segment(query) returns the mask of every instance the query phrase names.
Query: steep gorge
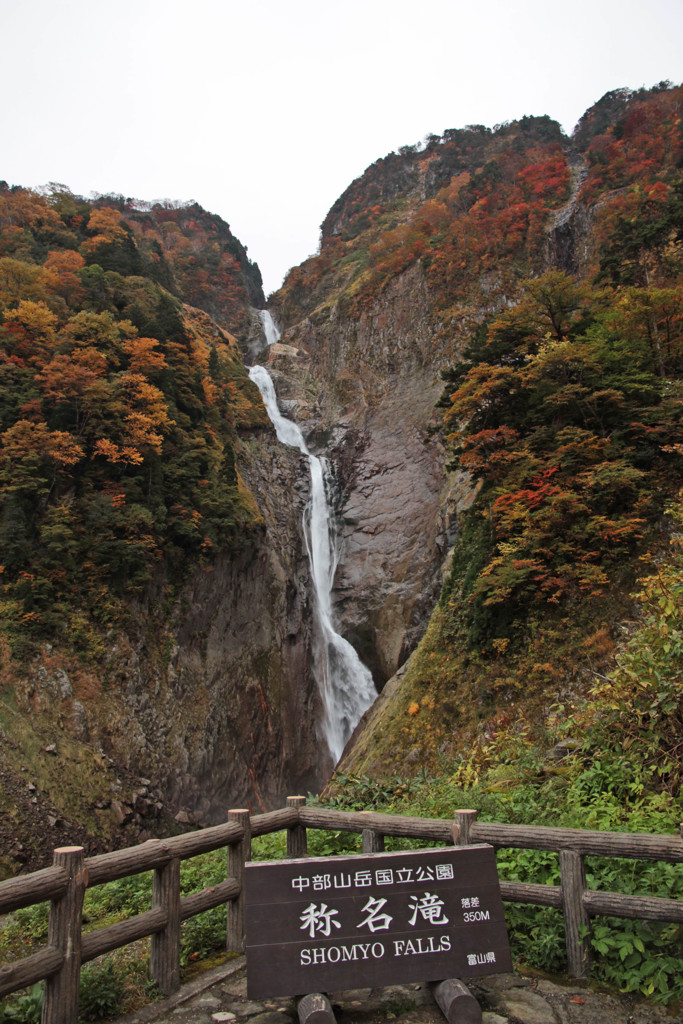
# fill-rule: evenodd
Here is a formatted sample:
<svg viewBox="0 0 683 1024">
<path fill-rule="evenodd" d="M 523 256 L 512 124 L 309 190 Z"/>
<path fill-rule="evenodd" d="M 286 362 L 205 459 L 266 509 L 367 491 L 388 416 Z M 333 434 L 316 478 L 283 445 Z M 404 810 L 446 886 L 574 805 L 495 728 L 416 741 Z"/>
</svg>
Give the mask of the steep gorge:
<svg viewBox="0 0 683 1024">
<path fill-rule="evenodd" d="M 439 154 L 411 150 L 375 163 L 334 206 L 322 227 L 321 271 L 309 260 L 303 282 L 295 270 L 270 302 L 285 328 L 281 343 L 270 348 L 267 361 L 283 401 L 310 438 L 330 452 L 338 475 L 342 553 L 335 586 L 336 607 L 345 632 L 369 664 L 380 689 L 404 662 L 423 634 L 441 589 L 445 559 L 456 535 L 459 514 L 472 505 L 479 484 L 460 469 L 446 469 L 449 458 L 437 405 L 445 388 L 440 373 L 459 359 L 471 332 L 486 316 L 513 300 L 514 276 L 505 281 L 494 271 L 483 275 L 470 296 L 453 308 L 447 308 L 431 282 L 419 250 L 405 268 L 390 276 L 360 305 L 356 300 L 373 272 L 340 272 L 340 265 L 354 266 L 353 253 L 360 253 L 358 266 L 365 267 L 363 252 L 370 248 L 369 268 L 380 259 L 371 255 L 381 244 L 367 206 L 383 199 L 393 211 L 389 225 L 412 224 L 444 185 L 442 164 L 448 160 Z M 541 240 L 547 251 L 532 254 L 539 267 L 563 265 L 588 244 L 586 217 L 576 212 L 583 160 L 569 154 L 576 169 L 573 194 L 549 222 Z M 494 136 L 476 158 L 482 162 L 498 153 L 502 143 Z M 346 231 L 350 235 L 342 264 L 336 247 Z M 306 277 L 316 281 L 301 306 L 299 299 Z M 358 230 L 353 221 L 366 217 L 371 227 Z M 447 132 L 440 144 L 444 150 L 452 143 Z M 521 262 L 518 275 L 530 264 Z"/>
<path fill-rule="evenodd" d="M 198 210 L 86 201 L 62 193 L 53 200 L 0 189 L 3 381 L 13 399 L 3 411 L 3 537 L 14 554 L 7 560 L 3 612 L 0 798 L 3 871 L 44 862 L 50 849 L 84 827 L 98 844 L 122 843 L 177 823 L 218 821 L 230 806 L 275 807 L 286 793 L 320 789 L 328 770 L 319 752 L 320 697 L 315 678 L 312 628 L 314 601 L 302 527 L 309 490 L 307 459 L 279 444 L 243 363 L 266 362 L 284 412 L 300 425 L 309 450 L 331 460 L 341 556 L 332 596 L 336 620 L 384 691 L 344 764 L 372 775 L 411 771 L 435 757 L 433 735 L 443 725 L 438 757 L 459 756 L 459 740 L 476 745 L 532 691 L 546 702 L 585 686 L 585 664 L 556 665 L 535 635 L 516 644 L 527 623 L 522 613 L 506 635 L 514 601 L 496 606 L 501 632 L 471 641 L 462 623 L 473 603 L 457 572 L 471 589 L 484 543 L 471 525 L 492 512 L 472 508 L 486 473 L 457 462 L 458 424 L 442 427 L 456 383 L 487 340 L 488 323 L 498 324 L 504 346 L 491 376 L 522 364 L 513 346 L 530 331 L 546 340 L 535 309 L 521 327 L 504 318 L 530 302 L 528 282 L 562 270 L 580 294 L 598 272 L 623 218 L 660 202 L 675 213 L 681 89 L 663 89 L 595 105 L 569 141 L 549 118 L 526 118 L 493 131 L 474 125 L 378 160 L 338 199 L 323 224 L 320 253 L 293 270 L 268 305 L 284 330 L 280 341 L 265 348 L 258 273 L 225 225 Z M 147 376 L 149 406 L 164 443 L 148 434 L 131 455 L 125 424 L 83 423 L 45 375 L 55 348 L 71 353 L 84 344 L 84 316 L 101 355 L 88 354 L 114 421 L 122 414 L 113 399 L 136 372 Z M 84 455 L 50 464 L 28 444 L 36 430 L 69 431 Z M 676 279 L 674 250 L 660 257 L 645 241 L 648 269 L 663 287 Z M 612 622 L 600 623 L 586 658 L 610 658 Z M 92 551 L 96 571 L 67 578 L 55 565 Z M 201 263 L 184 258 L 199 242 L 220 272 L 212 287 Z M 33 497 L 40 521 L 17 502 L 34 485 L 35 465 L 46 486 Z M 647 342 L 636 326 L 623 344 L 647 363 Z M 43 838 L 29 838 L 28 816 L 45 803 Z M 664 156 L 647 157 L 660 136 L 641 125 L 660 125 Z M 668 247 L 676 242 L 674 221 L 660 229 Z M 638 465 L 620 486 L 625 494 L 642 471 Z M 583 297 L 571 314 L 580 335 Z M 28 359 L 29 341 L 41 351 L 39 366 Z M 618 615 L 627 600 L 619 596 L 609 614 Z M 674 312 L 672 345 L 681 346 Z M 447 605 L 436 606 L 445 579 Z M 103 534 L 82 532 L 97 520 Z M 27 848 L 10 852 L 23 834 Z M 561 613 L 551 600 L 547 620 Z"/>
</svg>

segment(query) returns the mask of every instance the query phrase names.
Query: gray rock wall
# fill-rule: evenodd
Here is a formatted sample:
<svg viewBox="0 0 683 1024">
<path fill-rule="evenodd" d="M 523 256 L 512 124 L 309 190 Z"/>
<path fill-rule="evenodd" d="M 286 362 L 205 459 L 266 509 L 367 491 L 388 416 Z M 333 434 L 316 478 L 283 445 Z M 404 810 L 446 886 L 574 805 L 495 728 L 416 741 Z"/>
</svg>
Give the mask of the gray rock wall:
<svg viewBox="0 0 683 1024">
<path fill-rule="evenodd" d="M 335 304 L 324 309 L 284 333 L 281 345 L 274 346 L 268 357 L 281 404 L 301 425 L 310 446 L 329 456 L 337 472 L 340 559 L 335 582 L 335 606 L 342 633 L 354 644 L 380 687 L 405 660 L 420 638 L 436 601 L 441 581 L 440 570 L 459 509 L 472 500 L 468 481 L 460 474 L 445 474 L 446 450 L 432 429 L 438 422 L 435 406 L 443 388 L 439 370 L 451 360 L 453 341 L 432 318 L 429 294 L 421 268 L 416 265 L 389 285 L 369 312 L 356 319 L 346 319 Z"/>
</svg>

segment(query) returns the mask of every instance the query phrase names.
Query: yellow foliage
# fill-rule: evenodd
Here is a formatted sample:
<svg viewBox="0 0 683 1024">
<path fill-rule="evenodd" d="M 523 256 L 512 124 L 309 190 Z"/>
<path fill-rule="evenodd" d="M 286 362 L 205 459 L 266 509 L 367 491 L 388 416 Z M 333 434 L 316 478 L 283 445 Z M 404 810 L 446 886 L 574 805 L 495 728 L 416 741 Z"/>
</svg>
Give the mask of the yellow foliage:
<svg viewBox="0 0 683 1024">
<path fill-rule="evenodd" d="M 94 232 L 94 236 L 84 242 L 82 248 L 86 253 L 92 253 L 101 245 L 123 240 L 126 236 L 126 231 L 122 223 L 122 216 L 118 210 L 106 207 L 92 211 L 88 223 L 88 230 Z"/>
</svg>

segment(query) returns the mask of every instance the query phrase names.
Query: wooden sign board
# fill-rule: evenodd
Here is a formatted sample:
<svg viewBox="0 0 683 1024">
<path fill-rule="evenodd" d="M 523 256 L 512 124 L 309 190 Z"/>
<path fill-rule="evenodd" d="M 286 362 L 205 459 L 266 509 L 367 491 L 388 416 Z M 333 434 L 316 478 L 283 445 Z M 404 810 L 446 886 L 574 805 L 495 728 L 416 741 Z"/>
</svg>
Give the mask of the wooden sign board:
<svg viewBox="0 0 683 1024">
<path fill-rule="evenodd" d="M 486 844 L 415 851 L 329 858 L 312 858 L 246 864 L 247 980 L 249 998 L 292 995 L 459 977 L 474 977 L 511 970 L 511 961 L 493 848 Z"/>
</svg>

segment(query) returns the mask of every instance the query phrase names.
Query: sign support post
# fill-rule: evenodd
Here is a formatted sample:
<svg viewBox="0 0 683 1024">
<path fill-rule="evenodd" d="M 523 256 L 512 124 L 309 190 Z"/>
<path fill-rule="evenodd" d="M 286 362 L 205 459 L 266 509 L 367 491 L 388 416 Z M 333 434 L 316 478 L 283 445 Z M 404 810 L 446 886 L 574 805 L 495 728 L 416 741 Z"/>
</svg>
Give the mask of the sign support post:
<svg viewBox="0 0 683 1024">
<path fill-rule="evenodd" d="M 464 983 L 457 979 L 450 979 L 439 982 L 432 983 L 430 987 L 437 1003 L 449 1024 L 481 1024 L 482 1018 L 481 1007 Z"/>
<path fill-rule="evenodd" d="M 325 994 L 319 993 L 311 993 L 301 998 L 298 1002 L 297 1008 L 300 1024 L 335 1024 L 335 1017 L 329 1000 Z"/>
</svg>

